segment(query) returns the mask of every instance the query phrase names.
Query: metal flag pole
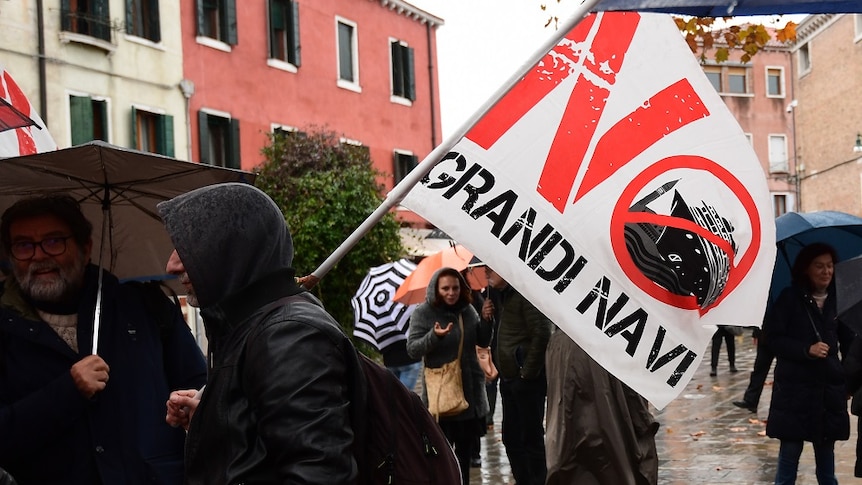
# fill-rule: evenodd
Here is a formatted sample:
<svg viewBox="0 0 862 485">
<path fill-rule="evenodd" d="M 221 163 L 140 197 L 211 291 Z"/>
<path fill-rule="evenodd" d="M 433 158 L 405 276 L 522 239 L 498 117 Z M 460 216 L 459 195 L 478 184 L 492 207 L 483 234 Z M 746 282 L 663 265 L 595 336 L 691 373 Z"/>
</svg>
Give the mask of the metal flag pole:
<svg viewBox="0 0 862 485">
<path fill-rule="evenodd" d="M 469 118 L 457 130 L 434 149 L 400 182 L 388 193 L 385 199 L 341 245 L 316 269 L 303 284 L 307 287 L 312 287 L 329 272 L 333 266 L 349 252 L 383 217 L 387 213 L 399 203 L 406 195 L 467 133 L 503 96 L 507 93 L 553 48 L 558 44 L 562 37 L 580 23 L 601 0 L 584 0 L 572 15 L 554 35 L 543 43 L 507 81 Z"/>
</svg>

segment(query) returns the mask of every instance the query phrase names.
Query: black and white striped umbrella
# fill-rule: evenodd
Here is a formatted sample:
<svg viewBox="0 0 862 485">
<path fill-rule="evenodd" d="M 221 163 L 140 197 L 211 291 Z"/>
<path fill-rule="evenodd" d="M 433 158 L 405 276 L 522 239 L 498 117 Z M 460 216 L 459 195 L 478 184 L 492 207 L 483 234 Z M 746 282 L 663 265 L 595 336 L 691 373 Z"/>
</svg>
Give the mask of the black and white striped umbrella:
<svg viewBox="0 0 862 485">
<path fill-rule="evenodd" d="M 414 271 L 417 265 L 406 259 L 401 260 L 372 268 L 362 282 L 357 292 L 351 300 L 354 312 L 354 336 L 370 343 L 380 350 L 400 340 L 406 340 L 406 328 L 409 317 L 416 305 L 406 305 L 393 301 L 394 294 L 407 276 Z"/>
</svg>

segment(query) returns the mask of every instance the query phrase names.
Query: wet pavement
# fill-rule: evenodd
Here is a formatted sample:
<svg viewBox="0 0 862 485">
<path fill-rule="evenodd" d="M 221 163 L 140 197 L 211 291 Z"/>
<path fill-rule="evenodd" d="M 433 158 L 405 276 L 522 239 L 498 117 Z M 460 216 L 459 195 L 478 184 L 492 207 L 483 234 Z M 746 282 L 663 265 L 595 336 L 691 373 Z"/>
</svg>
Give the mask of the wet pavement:
<svg viewBox="0 0 862 485">
<path fill-rule="evenodd" d="M 709 377 L 709 346 L 706 351 L 706 357 L 683 392 L 662 411 L 652 411 L 661 425 L 656 440 L 659 459 L 659 485 L 714 484 L 773 484 L 779 444 L 778 440 L 765 437 L 765 427 L 771 394 L 772 372 L 768 376 L 757 414 L 738 408 L 731 403 L 741 399 L 747 386 L 756 351 L 748 332 L 744 336 L 736 337 L 736 373 L 729 373 L 726 350 L 722 345 L 717 377 Z M 498 397 L 494 428 L 482 439 L 482 466 L 471 470 L 471 484 L 514 484 L 500 434 L 502 416 Z M 856 417 L 851 415 L 851 435 L 848 441 L 837 442 L 835 448 L 836 473 L 839 483 L 862 483 L 862 479 L 853 477 L 856 435 Z M 810 443 L 806 443 L 800 462 L 797 485 L 816 484 L 813 450 Z"/>
</svg>

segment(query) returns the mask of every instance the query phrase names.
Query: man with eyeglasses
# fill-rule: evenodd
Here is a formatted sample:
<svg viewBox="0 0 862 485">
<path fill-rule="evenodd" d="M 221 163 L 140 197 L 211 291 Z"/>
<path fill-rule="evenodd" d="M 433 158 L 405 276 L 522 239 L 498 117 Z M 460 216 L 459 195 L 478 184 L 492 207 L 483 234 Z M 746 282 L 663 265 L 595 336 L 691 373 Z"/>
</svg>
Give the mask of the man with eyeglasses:
<svg viewBox="0 0 862 485">
<path fill-rule="evenodd" d="M 199 388 L 206 381 L 205 361 L 178 309 L 166 319 L 154 309 L 170 302 L 166 297 L 152 302 L 140 285 L 122 284 L 109 272 L 103 272 L 99 356 L 91 354 L 99 268 L 90 263 L 92 225 L 81 212 L 78 202 L 65 194 L 25 198 L 8 208 L 0 219 L 0 236 L 10 272 L 0 293 L 0 465 L 21 484 L 182 484 L 184 431 L 165 424 L 164 403 L 173 389 Z"/>
</svg>

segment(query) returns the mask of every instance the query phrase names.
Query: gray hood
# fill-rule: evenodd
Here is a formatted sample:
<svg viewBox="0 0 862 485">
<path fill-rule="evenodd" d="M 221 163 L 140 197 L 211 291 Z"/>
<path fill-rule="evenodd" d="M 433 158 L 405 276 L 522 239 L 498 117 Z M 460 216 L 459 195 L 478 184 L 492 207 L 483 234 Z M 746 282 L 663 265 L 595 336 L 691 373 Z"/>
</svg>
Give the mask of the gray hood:
<svg viewBox="0 0 862 485">
<path fill-rule="evenodd" d="M 293 255 L 292 240 L 281 210 L 264 192 L 250 185 L 238 183 L 225 183 L 200 188 L 158 204 L 157 208 L 169 235 L 188 274 L 202 309 L 212 306 L 266 275 L 291 266 Z"/>
<path fill-rule="evenodd" d="M 440 273 L 447 269 L 451 269 L 457 274 L 461 287 L 465 288 L 469 286 L 462 274 L 453 268 L 442 267 L 434 272 L 426 288 L 426 303 L 430 305 L 435 306 L 437 284 L 440 276 Z M 461 296 L 455 306 L 457 308 L 462 308 L 470 303 Z"/>
</svg>

